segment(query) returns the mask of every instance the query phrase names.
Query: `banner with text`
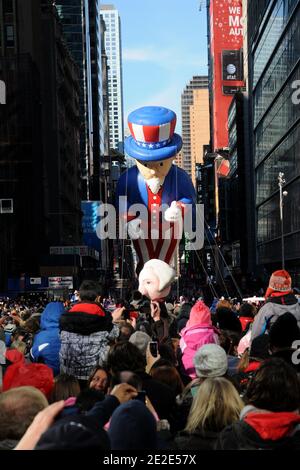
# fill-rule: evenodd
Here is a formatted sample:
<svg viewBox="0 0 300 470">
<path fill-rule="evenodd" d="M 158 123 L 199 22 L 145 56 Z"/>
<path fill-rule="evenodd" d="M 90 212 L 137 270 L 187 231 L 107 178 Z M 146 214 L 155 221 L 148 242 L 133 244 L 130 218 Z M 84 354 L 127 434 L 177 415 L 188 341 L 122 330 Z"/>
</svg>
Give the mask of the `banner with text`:
<svg viewBox="0 0 300 470">
<path fill-rule="evenodd" d="M 212 79 L 213 99 L 213 143 L 214 151 L 220 149 L 228 147 L 228 110 L 232 100 L 233 94 L 238 91 L 244 86 L 243 77 L 243 29 L 242 6 L 242 0 L 214 0 L 210 2 L 210 23 L 211 45 L 211 56 L 213 75 Z"/>
</svg>

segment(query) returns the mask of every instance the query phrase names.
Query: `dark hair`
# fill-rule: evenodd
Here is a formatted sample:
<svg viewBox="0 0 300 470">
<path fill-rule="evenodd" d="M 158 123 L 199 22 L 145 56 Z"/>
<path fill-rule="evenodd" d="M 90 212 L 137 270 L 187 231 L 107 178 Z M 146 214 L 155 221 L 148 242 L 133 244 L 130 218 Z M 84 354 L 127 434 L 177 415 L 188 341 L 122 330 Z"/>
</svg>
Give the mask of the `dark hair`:
<svg viewBox="0 0 300 470">
<path fill-rule="evenodd" d="M 111 389 L 115 386 L 122 383 L 126 383 L 132 386 L 138 390 L 138 391 L 142 391 L 143 387 L 143 383 L 141 378 L 138 375 L 131 371 L 121 371 L 123 372 L 119 372 L 112 376 L 111 383 Z"/>
<path fill-rule="evenodd" d="M 107 376 L 107 386 L 105 390 L 105 392 L 106 392 L 109 386 L 110 381 L 111 379 L 111 375 L 109 372 L 107 367 L 105 366 L 96 366 L 90 375 L 87 382 L 87 387 L 89 388 L 92 381 L 97 371 L 101 370 L 105 372 Z"/>
<path fill-rule="evenodd" d="M 245 398 L 249 404 L 253 405 L 258 408 L 276 412 L 287 412 L 294 411 L 299 408 L 300 402 L 300 383 L 295 370 L 281 358 L 272 358 L 264 361 L 250 381 L 246 393 Z"/>
<path fill-rule="evenodd" d="M 253 304 L 247 303 L 243 303 L 240 308 L 238 313 L 239 315 L 239 317 L 249 317 L 253 318 L 255 316 L 256 310 L 255 306 Z"/>
<path fill-rule="evenodd" d="M 216 310 L 216 318 L 218 326 L 221 330 L 225 330 L 234 331 L 241 334 L 242 332 L 242 327 L 240 321 L 237 316 L 230 308 L 224 307 L 218 307 Z"/>
<path fill-rule="evenodd" d="M 300 331 L 298 327 L 297 321 L 294 315 L 290 312 L 286 312 L 278 317 L 278 318 L 271 326 L 269 332 L 270 344 L 271 348 L 283 349 L 286 348 L 291 348 L 294 341 L 300 339 Z"/>
<path fill-rule="evenodd" d="M 97 297 L 102 295 L 102 291 L 101 287 L 97 282 L 90 280 L 86 280 L 85 282 L 84 280 L 80 286 L 79 291 L 80 300 L 83 301 L 88 301 L 93 302 L 95 301 Z"/>
<path fill-rule="evenodd" d="M 13 332 L 11 336 L 13 341 L 19 337 L 20 336 L 24 336 L 22 337 L 27 338 L 29 334 L 27 329 L 22 327 L 17 327 L 14 332 Z"/>
<path fill-rule="evenodd" d="M 161 342 L 159 346 L 159 353 L 162 359 L 164 359 L 171 363 L 173 366 L 177 365 L 177 361 L 176 354 L 172 346 L 172 345 L 169 344 L 165 342 Z"/>
<path fill-rule="evenodd" d="M 60 374 L 55 377 L 54 382 L 54 386 L 51 393 L 49 400 L 50 404 L 61 400 L 65 400 L 71 397 L 77 397 L 80 392 L 80 386 L 78 380 L 73 376 L 65 374 Z"/>
<path fill-rule="evenodd" d="M 27 331 L 33 334 L 37 333 L 39 331 L 40 327 L 40 316 L 32 316 L 25 322 L 24 327 Z"/>
<path fill-rule="evenodd" d="M 176 368 L 167 366 L 160 366 L 162 367 L 151 368 L 150 374 L 155 380 L 164 384 L 170 387 L 175 393 L 177 396 L 183 392 L 184 386 L 180 376 Z"/>
<path fill-rule="evenodd" d="M 142 300 L 143 296 L 138 290 L 134 291 L 133 290 L 132 296 L 132 300 Z"/>
<path fill-rule="evenodd" d="M 118 372 L 125 371 L 130 371 L 138 373 L 145 371 L 146 362 L 144 357 L 140 351 L 135 345 L 130 342 L 119 342 L 112 346 L 109 352 L 107 360 L 107 366 L 110 371 L 114 374 Z"/>
<path fill-rule="evenodd" d="M 236 349 L 238 345 L 241 338 L 241 335 L 235 331 L 221 330 L 221 333 L 219 338 L 220 344 L 220 345 L 225 351 L 227 355 L 233 355 L 231 356 L 237 355 Z"/>
<path fill-rule="evenodd" d="M 124 341 L 128 341 L 131 336 L 135 331 L 133 327 L 130 323 L 126 322 L 123 322 L 119 324 L 120 332 L 118 340 L 119 342 Z M 127 332 L 123 331 L 126 330 L 127 330 Z"/>
<path fill-rule="evenodd" d="M 82 391 L 81 391 L 76 400 L 76 406 L 78 407 L 80 411 L 85 412 L 86 412 L 93 408 L 94 405 L 98 402 L 104 401 L 105 395 L 102 391 L 94 389 L 88 388 Z"/>
</svg>

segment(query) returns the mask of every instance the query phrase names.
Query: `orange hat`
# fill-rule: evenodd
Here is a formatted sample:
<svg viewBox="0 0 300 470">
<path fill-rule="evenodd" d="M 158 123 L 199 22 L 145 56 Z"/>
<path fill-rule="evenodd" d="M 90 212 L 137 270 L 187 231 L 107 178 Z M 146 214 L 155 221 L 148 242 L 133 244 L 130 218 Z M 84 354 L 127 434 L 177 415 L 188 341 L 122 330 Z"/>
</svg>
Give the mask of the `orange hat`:
<svg viewBox="0 0 300 470">
<path fill-rule="evenodd" d="M 292 291 L 291 282 L 291 278 L 288 272 L 284 270 L 279 270 L 274 272 L 273 272 L 270 279 L 268 288 L 266 294 L 266 298 L 270 296 L 273 292 L 277 292 L 288 293 Z"/>
</svg>

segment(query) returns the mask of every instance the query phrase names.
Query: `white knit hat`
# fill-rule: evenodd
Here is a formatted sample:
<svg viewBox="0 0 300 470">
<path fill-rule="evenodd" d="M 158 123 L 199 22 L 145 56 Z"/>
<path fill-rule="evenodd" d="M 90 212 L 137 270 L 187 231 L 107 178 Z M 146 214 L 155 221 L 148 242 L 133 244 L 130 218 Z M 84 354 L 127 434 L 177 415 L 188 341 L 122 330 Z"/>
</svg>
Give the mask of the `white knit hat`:
<svg viewBox="0 0 300 470">
<path fill-rule="evenodd" d="M 223 348 L 216 344 L 206 344 L 199 349 L 196 353 L 194 357 L 194 364 L 196 372 L 197 377 L 220 377 L 224 376 L 228 368 L 228 361 L 226 353 Z"/>
</svg>

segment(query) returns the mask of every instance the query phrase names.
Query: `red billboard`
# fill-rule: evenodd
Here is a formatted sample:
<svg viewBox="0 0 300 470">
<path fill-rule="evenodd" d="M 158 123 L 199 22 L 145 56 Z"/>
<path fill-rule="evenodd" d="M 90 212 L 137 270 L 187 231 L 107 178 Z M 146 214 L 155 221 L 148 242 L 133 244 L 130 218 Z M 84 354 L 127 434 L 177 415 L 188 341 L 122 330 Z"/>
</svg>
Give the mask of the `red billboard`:
<svg viewBox="0 0 300 470">
<path fill-rule="evenodd" d="M 210 0 L 210 22 L 211 44 L 212 78 L 213 102 L 213 144 L 214 150 L 228 147 L 228 111 L 234 93 L 244 86 L 243 77 L 243 36 L 242 13 L 242 0 Z"/>
</svg>

